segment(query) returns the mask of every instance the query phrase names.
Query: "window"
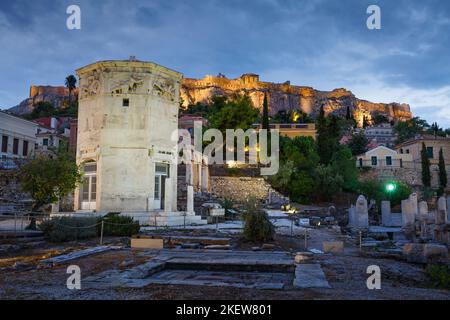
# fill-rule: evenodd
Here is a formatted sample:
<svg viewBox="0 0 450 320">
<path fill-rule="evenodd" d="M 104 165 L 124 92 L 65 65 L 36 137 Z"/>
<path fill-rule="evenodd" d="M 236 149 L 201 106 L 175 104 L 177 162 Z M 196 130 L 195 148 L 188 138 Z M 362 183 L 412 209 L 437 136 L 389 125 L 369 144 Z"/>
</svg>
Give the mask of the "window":
<svg viewBox="0 0 450 320">
<path fill-rule="evenodd" d="M 402 147 L 400 150 L 401 155 L 402 154 L 404 154 L 404 151 Z"/>
<path fill-rule="evenodd" d="M 406 154 L 409 154 L 410 152 L 410 150 L 408 149 L 406 149 Z"/>
<path fill-rule="evenodd" d="M 23 156 L 27 156 L 28 154 L 28 145 L 29 145 L 28 141 L 23 141 L 23 150 L 22 154 Z"/>
<path fill-rule="evenodd" d="M 83 166 L 83 171 L 86 173 L 96 173 L 97 169 L 97 164 L 95 163 L 85 163 Z"/>
<path fill-rule="evenodd" d="M 432 159 L 434 158 L 433 151 L 433 147 L 427 147 L 426 149 L 428 157 L 428 158 Z"/>
<path fill-rule="evenodd" d="M 123 99 L 122 106 L 125 107 L 129 107 L 129 99 L 127 98 L 125 99 Z"/>
<path fill-rule="evenodd" d="M 386 165 L 388 166 L 392 166 L 392 157 L 390 156 L 386 156 Z"/>
<path fill-rule="evenodd" d="M 371 158 L 372 166 L 377 166 L 377 160 L 378 160 L 376 156 L 372 156 Z"/>
<path fill-rule="evenodd" d="M 19 147 L 19 140 L 15 138 L 14 137 L 13 144 L 13 154 L 17 155 L 19 152 L 18 153 Z"/>
<path fill-rule="evenodd" d="M 156 163 L 155 168 L 156 174 L 160 174 L 164 175 L 169 176 L 169 165 L 164 163 Z"/>
<path fill-rule="evenodd" d="M 43 140 L 43 144 L 44 146 L 48 146 L 49 142 L 49 139 L 48 138 L 44 138 Z"/>
<path fill-rule="evenodd" d="M 2 136 L 2 145 L 1 150 L 3 153 L 7 153 L 8 147 L 8 136 L 4 136 L 6 135 Z"/>
</svg>

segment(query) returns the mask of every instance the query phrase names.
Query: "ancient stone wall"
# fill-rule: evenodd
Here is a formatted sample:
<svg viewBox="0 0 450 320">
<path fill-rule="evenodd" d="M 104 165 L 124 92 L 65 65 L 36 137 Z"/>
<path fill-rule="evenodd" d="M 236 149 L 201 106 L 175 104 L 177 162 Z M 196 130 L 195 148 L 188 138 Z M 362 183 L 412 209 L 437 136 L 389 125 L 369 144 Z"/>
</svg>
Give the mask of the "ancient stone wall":
<svg viewBox="0 0 450 320">
<path fill-rule="evenodd" d="M 364 180 L 372 179 L 387 180 L 393 180 L 400 181 L 417 188 L 422 187 L 421 169 L 398 168 L 394 168 L 390 169 L 372 169 L 365 171 L 361 173 L 361 178 Z M 437 166 L 430 166 L 431 176 L 431 185 L 434 189 L 439 187 L 439 174 Z"/>
<path fill-rule="evenodd" d="M 211 193 L 220 198 L 227 198 L 238 202 L 243 201 L 251 197 L 264 201 L 268 198 L 269 191 L 271 188 L 269 184 L 262 177 L 223 177 L 211 176 Z"/>
</svg>

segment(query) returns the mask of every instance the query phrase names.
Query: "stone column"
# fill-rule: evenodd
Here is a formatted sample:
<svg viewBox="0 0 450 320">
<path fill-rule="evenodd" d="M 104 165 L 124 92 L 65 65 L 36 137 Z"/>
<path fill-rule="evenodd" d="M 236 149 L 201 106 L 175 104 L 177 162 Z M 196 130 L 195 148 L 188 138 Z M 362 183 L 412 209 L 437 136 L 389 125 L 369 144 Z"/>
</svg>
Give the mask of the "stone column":
<svg viewBox="0 0 450 320">
<path fill-rule="evenodd" d="M 404 227 L 414 225 L 415 221 L 415 212 L 413 208 L 412 207 L 412 203 L 409 198 L 406 200 L 402 200 L 401 204 L 402 216 L 402 226 Z"/>
<path fill-rule="evenodd" d="M 190 213 L 194 213 L 194 190 L 192 185 L 188 185 L 187 188 L 187 212 Z"/>
<path fill-rule="evenodd" d="M 169 179 L 165 179 L 165 191 L 164 198 L 164 211 L 167 212 L 172 212 L 173 210 L 173 205 L 172 207 L 173 202 L 172 199 L 173 195 L 172 182 L 170 178 Z"/>
<path fill-rule="evenodd" d="M 349 215 L 349 224 L 347 225 L 351 226 L 355 225 L 355 206 L 353 205 L 352 204 L 348 211 Z"/>
<path fill-rule="evenodd" d="M 415 219 L 419 220 L 418 200 L 418 198 L 417 193 L 412 193 L 409 197 L 411 208 L 412 212 L 414 213 Z"/>
<path fill-rule="evenodd" d="M 365 228 L 369 227 L 368 212 L 368 206 L 367 201 L 365 197 L 361 195 L 358 199 L 356 205 L 356 215 L 358 223 L 358 227 Z"/>
<path fill-rule="evenodd" d="M 357 228 L 366 228 L 369 226 L 368 217 L 368 206 L 366 198 L 364 196 L 360 195 L 356 203 L 356 206 L 351 208 L 349 212 L 349 223 L 352 227 Z"/>
<path fill-rule="evenodd" d="M 193 163 L 191 162 L 186 164 L 186 184 L 192 186 L 194 185 L 194 178 L 193 167 Z"/>
<path fill-rule="evenodd" d="M 445 198 L 446 197 L 440 197 L 438 200 L 438 206 L 436 214 L 435 221 L 436 225 L 438 225 L 445 224 L 447 220 L 447 202 Z"/>
<path fill-rule="evenodd" d="M 202 164 L 200 163 L 201 164 L 197 164 L 197 174 L 198 172 L 197 187 L 198 191 L 201 192 L 202 190 Z"/>
<path fill-rule="evenodd" d="M 405 199 L 407 200 L 402 200 L 401 204 L 402 216 L 402 228 L 406 238 L 411 241 L 415 241 L 416 232 L 415 225 L 415 211 L 413 207 L 413 203 L 414 202 L 409 199 Z"/>
<path fill-rule="evenodd" d="M 59 208 L 60 202 L 58 201 L 56 202 L 51 204 L 51 213 L 59 213 Z"/>
<path fill-rule="evenodd" d="M 426 201 L 421 201 L 419 204 L 419 220 L 423 221 L 427 221 L 428 219 L 429 214 L 428 213 L 428 205 Z"/>
<path fill-rule="evenodd" d="M 391 221 L 391 205 L 390 201 L 382 201 L 381 204 L 382 221 L 382 225 L 385 226 L 391 226 L 392 222 Z"/>
<path fill-rule="evenodd" d="M 203 166 L 202 168 L 202 172 L 201 179 L 202 177 L 201 189 L 202 191 L 207 192 L 209 191 L 209 170 L 208 166 Z"/>
</svg>

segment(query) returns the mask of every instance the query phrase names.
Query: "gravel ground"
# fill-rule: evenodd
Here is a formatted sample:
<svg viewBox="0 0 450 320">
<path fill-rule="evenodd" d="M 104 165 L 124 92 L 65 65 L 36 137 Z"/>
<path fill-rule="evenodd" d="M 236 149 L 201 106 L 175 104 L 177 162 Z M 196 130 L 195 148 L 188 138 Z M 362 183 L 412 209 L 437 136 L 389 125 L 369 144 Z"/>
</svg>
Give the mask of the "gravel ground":
<svg viewBox="0 0 450 320">
<path fill-rule="evenodd" d="M 349 240 L 346 244 L 346 249 L 343 255 L 315 255 L 314 260 L 321 265 L 332 289 L 315 289 L 261 290 L 226 287 L 151 285 L 140 289 L 122 288 L 90 289 L 70 290 L 66 289 L 66 281 L 69 275 L 65 272 L 68 265 L 52 267 L 41 267 L 36 265 L 40 259 L 79 248 L 72 244 L 71 248 L 49 245 L 45 248 L 22 251 L 14 256 L 0 256 L 0 299 L 80 299 L 84 300 L 107 299 L 167 299 L 172 300 L 187 299 L 248 300 L 259 299 L 263 300 L 296 299 L 384 299 L 392 300 L 403 299 L 450 299 L 450 291 L 426 288 L 427 280 L 422 266 L 410 264 L 400 260 L 390 259 L 376 259 L 359 255 L 357 248 Z M 80 266 L 82 278 L 100 273 L 107 270 L 120 269 L 124 270 L 143 263 L 148 259 L 137 251 L 127 250 L 115 250 L 77 260 L 71 263 Z M 343 238 L 332 230 L 320 229 L 312 231 L 307 247 L 320 249 L 323 241 Z M 304 239 L 278 235 L 275 242 L 276 248 L 292 252 L 301 251 L 304 246 Z M 366 286 L 366 268 L 371 265 L 379 265 L 382 275 L 382 290 L 368 290 Z M 238 250 L 247 249 L 252 245 L 241 241 L 235 241 Z M 19 268 L 11 267 L 19 260 Z M 20 261 L 27 262 L 20 266 Z"/>
</svg>

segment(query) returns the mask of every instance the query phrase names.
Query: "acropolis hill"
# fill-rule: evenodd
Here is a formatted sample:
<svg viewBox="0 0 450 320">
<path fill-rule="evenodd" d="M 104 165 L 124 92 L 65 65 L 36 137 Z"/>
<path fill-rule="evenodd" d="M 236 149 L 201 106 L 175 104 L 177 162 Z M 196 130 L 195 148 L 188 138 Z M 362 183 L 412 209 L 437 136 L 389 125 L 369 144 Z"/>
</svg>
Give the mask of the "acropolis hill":
<svg viewBox="0 0 450 320">
<path fill-rule="evenodd" d="M 409 105 L 396 103 L 374 103 L 356 98 L 351 92 L 345 89 L 336 89 L 330 92 L 316 90 L 310 87 L 291 85 L 289 81 L 282 83 L 276 83 L 260 81 L 257 74 L 245 74 L 236 79 L 229 79 L 220 74 L 217 76 L 206 76 L 202 79 L 185 78 L 182 83 L 181 96 L 184 107 L 200 102 L 205 103 L 215 95 L 221 95 L 232 96 L 238 94 L 248 94 L 256 107 L 262 108 L 264 93 L 268 93 L 270 114 L 273 115 L 282 110 L 295 110 L 299 109 L 313 116 L 317 115 L 322 104 L 326 113 L 345 116 L 348 105 L 360 126 L 364 116 L 371 118 L 377 114 L 385 115 L 389 120 L 406 120 L 412 117 Z M 11 113 L 24 114 L 31 112 L 34 104 L 40 101 L 49 101 L 59 108 L 69 91 L 64 87 L 44 86 L 31 86 L 30 91 L 30 97 L 22 102 L 17 106 L 10 109 Z"/>
<path fill-rule="evenodd" d="M 363 116 L 367 116 L 369 119 L 377 114 L 385 115 L 389 120 L 406 120 L 412 117 L 409 104 L 389 103 L 390 104 L 379 103 L 374 103 L 356 98 L 351 92 L 345 89 L 336 89 L 330 92 L 316 90 L 310 87 L 293 85 L 288 81 L 284 83 L 276 83 L 260 81 L 259 75 L 253 74 L 245 74 L 236 79 L 229 79 L 220 74 L 217 76 L 206 76 L 201 80 L 188 78 L 184 79 L 182 84 L 181 95 L 185 107 L 190 104 L 207 102 L 213 95 L 222 95 L 231 96 L 235 94 L 240 94 L 247 93 L 251 98 L 256 107 L 262 108 L 264 93 L 268 94 L 269 109 L 272 116 L 282 110 L 294 110 L 299 109 L 313 116 L 317 115 L 323 103 L 325 113 L 345 116 L 348 105 L 359 123 L 362 124 Z"/>
</svg>

